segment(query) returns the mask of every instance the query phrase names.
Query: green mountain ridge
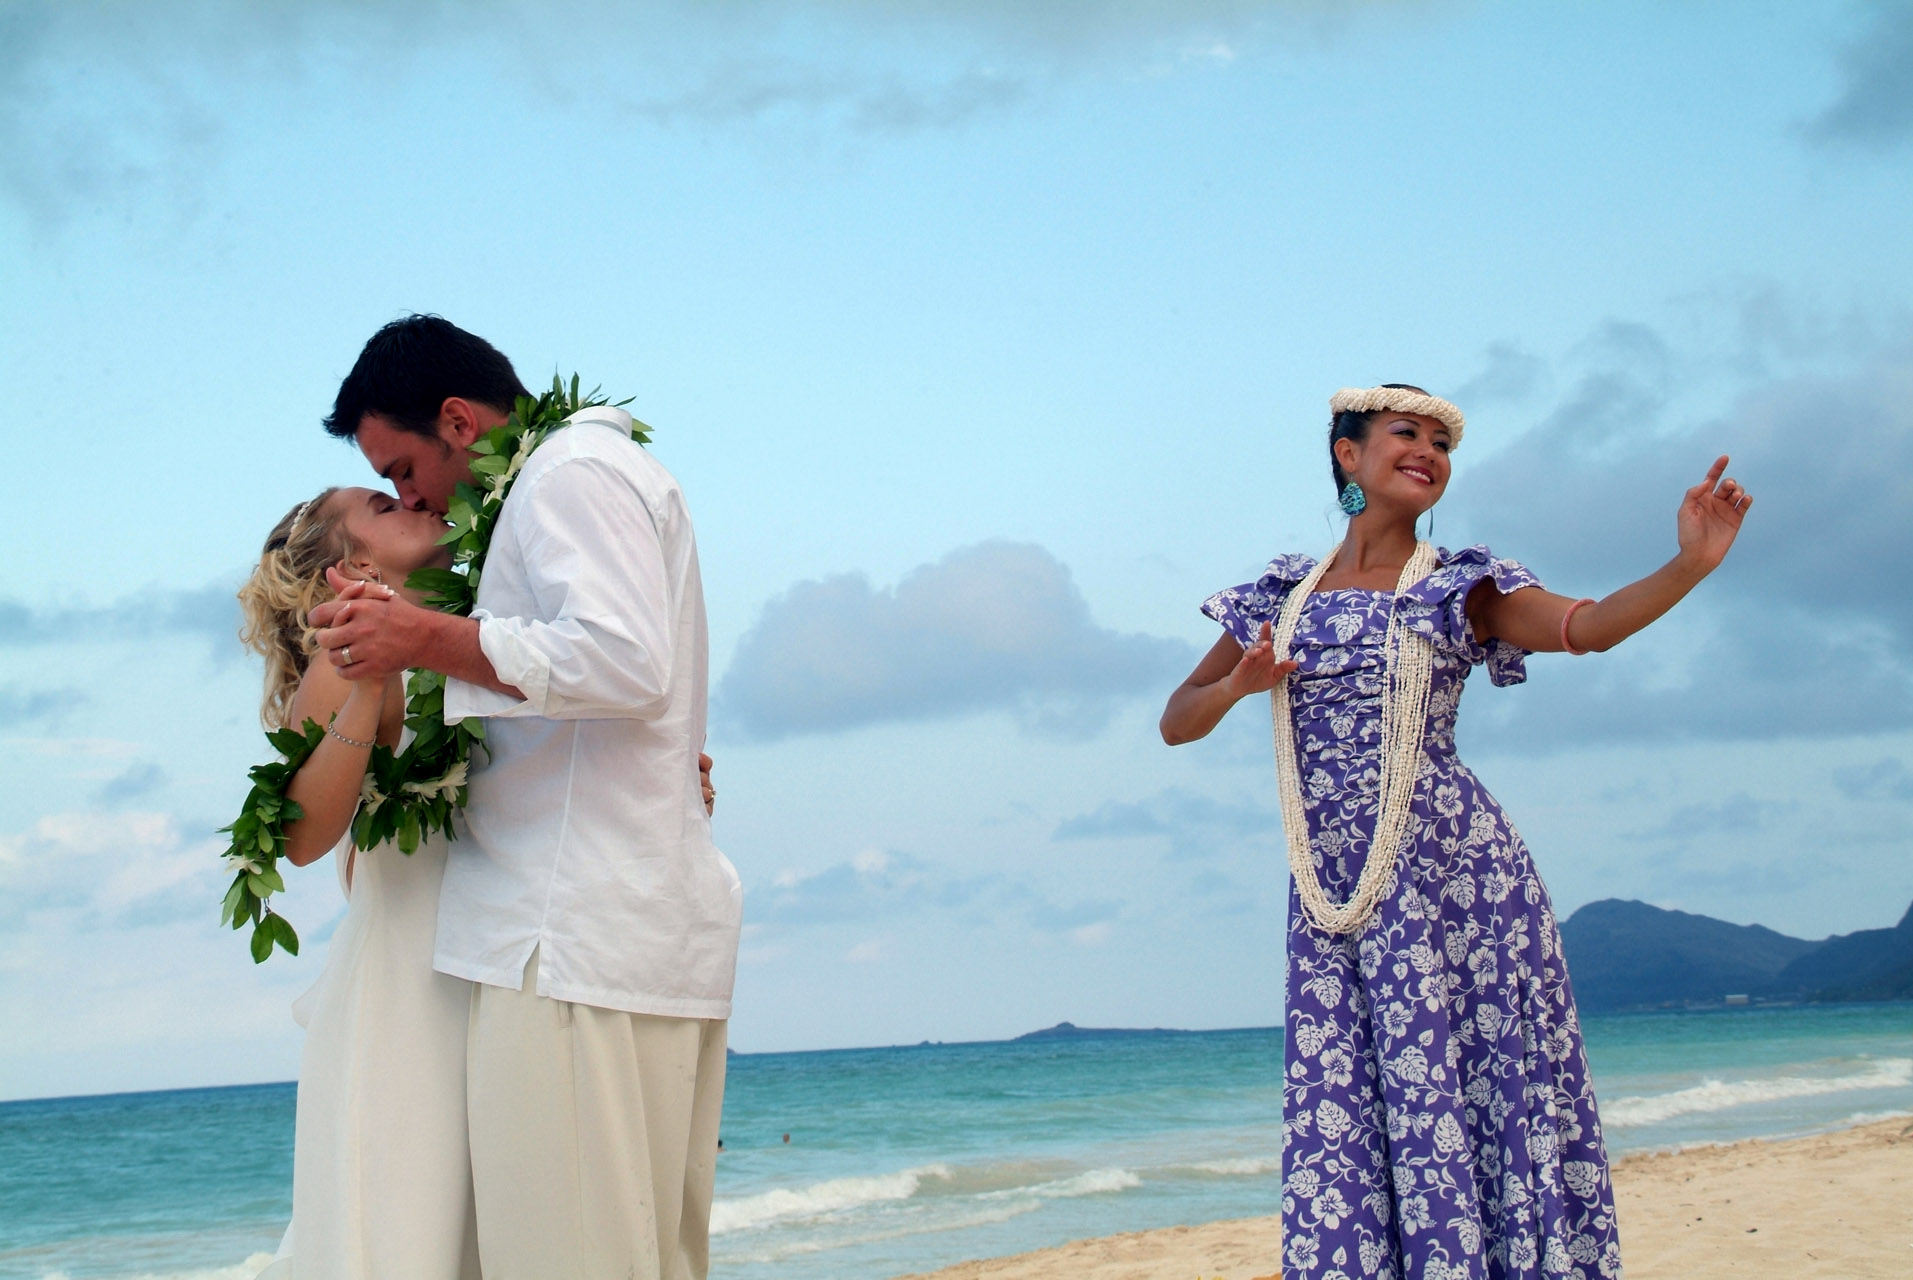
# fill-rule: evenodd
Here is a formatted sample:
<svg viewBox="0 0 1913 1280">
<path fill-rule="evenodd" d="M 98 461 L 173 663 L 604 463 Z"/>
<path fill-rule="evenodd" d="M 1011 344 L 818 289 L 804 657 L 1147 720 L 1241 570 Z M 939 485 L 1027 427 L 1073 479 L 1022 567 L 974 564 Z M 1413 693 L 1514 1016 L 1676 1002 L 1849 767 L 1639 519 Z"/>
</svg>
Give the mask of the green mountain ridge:
<svg viewBox="0 0 1913 1280">
<path fill-rule="evenodd" d="M 1729 1001 L 1763 1002 L 1913 999 L 1913 905 L 1894 927 L 1863 930 L 1815 941 L 1795 938 L 1758 925 L 1741 925 L 1632 900 L 1606 899 L 1586 904 L 1559 925 L 1579 1009 L 1589 1012 L 1721 1006 Z"/>
</svg>

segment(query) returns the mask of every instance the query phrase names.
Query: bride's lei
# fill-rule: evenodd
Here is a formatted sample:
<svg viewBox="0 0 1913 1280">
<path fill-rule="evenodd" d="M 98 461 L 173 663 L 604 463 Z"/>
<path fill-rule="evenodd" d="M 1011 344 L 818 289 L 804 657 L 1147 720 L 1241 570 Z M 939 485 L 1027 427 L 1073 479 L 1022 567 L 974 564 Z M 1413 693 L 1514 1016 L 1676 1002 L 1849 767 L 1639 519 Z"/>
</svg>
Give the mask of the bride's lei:
<svg viewBox="0 0 1913 1280">
<path fill-rule="evenodd" d="M 467 803 L 469 766 L 474 746 L 484 742 L 483 720 L 469 719 L 447 726 L 444 716 L 445 675 L 420 669 L 408 676 L 405 724 L 415 736 L 401 753 L 381 745 L 372 749 L 350 833 L 353 847 L 363 851 L 389 839 L 408 855 L 431 833 L 442 831 L 452 838 L 451 816 Z M 494 527 L 509 491 L 528 458 L 546 438 L 579 411 L 609 403 L 597 390 L 581 395 L 575 374 L 568 387 L 556 377 L 549 392 L 517 400 L 507 421 L 471 445 L 473 484 L 459 483 L 445 515 L 449 528 L 439 544 L 453 547 L 452 569 L 422 568 L 408 577 L 406 586 L 426 593 L 426 604 L 441 611 L 468 617 L 473 608 Z M 287 793 L 291 780 L 326 735 L 323 726 L 308 718 L 301 729 L 284 728 L 265 735 L 280 758 L 249 770 L 253 785 L 236 820 L 222 830 L 232 837 L 223 857 L 234 877 L 222 903 L 222 922 L 237 930 L 252 922 L 251 953 L 255 963 L 265 961 L 275 945 L 296 956 L 299 944 L 293 926 L 269 906 L 270 895 L 286 891 L 276 864 L 286 851 L 286 826 L 304 815 Z M 649 428 L 633 419 L 633 438 L 648 444 Z"/>
</svg>

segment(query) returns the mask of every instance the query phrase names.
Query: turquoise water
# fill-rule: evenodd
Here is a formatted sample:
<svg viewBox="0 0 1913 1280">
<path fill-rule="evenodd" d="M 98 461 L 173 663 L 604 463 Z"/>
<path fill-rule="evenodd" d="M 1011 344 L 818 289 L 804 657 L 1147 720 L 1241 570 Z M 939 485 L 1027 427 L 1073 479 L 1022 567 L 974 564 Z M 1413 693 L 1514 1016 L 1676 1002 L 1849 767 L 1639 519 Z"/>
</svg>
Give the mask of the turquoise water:
<svg viewBox="0 0 1913 1280">
<path fill-rule="evenodd" d="M 713 1238 L 714 1275 L 741 1280 L 869 1280 L 1111 1232 L 1276 1211 L 1280 1032 L 1263 1029 L 1052 1042 L 928 1046 L 742 1056 L 731 1061 Z M 0 1104 L 0 1280 L 247 1279 L 276 1243 L 288 1211 L 294 1087 L 266 1086 Z M 1882 1113 L 1913 1112 L 1913 1003 L 1779 1008 L 1589 1018 L 1586 1033 L 1611 1147 L 1617 1152 L 1821 1130 Z"/>
</svg>

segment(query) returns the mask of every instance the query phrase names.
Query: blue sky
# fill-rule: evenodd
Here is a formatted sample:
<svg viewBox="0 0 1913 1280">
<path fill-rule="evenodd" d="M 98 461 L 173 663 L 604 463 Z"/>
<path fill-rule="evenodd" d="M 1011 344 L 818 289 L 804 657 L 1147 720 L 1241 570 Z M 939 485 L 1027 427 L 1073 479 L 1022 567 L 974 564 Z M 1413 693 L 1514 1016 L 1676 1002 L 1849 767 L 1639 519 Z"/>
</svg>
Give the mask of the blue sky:
<svg viewBox="0 0 1913 1280">
<path fill-rule="evenodd" d="M 1529 685 L 1468 695 L 1462 746 L 1525 833 L 1560 909 L 1618 894 L 1813 936 L 1893 922 L 1913 895 L 1905 827 L 1913 806 L 1913 608 L 1888 555 L 1913 543 L 1913 254 L 1913 16 L 1900 4 L 1126 3 L 322 4 L 10 2 L 0 5 L 0 366 L 13 488 L 0 522 L 0 1078 L 0 1097 L 289 1078 L 298 1059 L 287 1003 L 317 973 L 324 947 L 256 969 L 217 921 L 217 839 L 258 757 L 257 671 L 233 641 L 231 595 L 271 523 L 317 488 L 370 474 L 317 424 L 366 335 L 399 313 L 433 310 L 493 339 L 531 382 L 573 370 L 636 402 L 697 517 L 712 626 L 719 839 L 748 887 L 733 1043 L 745 1051 L 1010 1035 L 1053 1022 L 1224 1027 L 1279 1018 L 1283 895 L 1266 718 L 1247 705 L 1206 742 L 1170 752 L 1153 734 L 1162 698 L 1215 633 L 1195 605 L 1283 550 L 1320 551 L 1336 532 L 1322 443 L 1326 397 L 1338 386 L 1408 379 L 1458 398 L 1471 424 L 1437 540 L 1489 542 L 1567 593 L 1598 595 L 1662 563 L 1678 494 L 1723 450 L 1761 503 L 1729 566 L 1656 630 L 1603 657 L 1536 659 Z M 341 909 L 329 868 L 297 876 L 285 909 L 316 943 Z"/>
</svg>

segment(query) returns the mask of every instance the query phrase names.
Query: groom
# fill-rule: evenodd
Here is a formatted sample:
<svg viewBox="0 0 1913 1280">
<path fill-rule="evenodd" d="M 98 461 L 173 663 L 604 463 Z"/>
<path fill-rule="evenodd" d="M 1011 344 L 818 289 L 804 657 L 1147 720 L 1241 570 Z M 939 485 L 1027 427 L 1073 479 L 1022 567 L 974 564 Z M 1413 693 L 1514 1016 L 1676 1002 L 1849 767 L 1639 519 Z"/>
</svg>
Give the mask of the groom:
<svg viewBox="0 0 1913 1280">
<path fill-rule="evenodd" d="M 472 617 L 441 614 L 353 583 L 311 615 L 321 646 L 346 678 L 379 680 L 414 667 L 446 674 L 445 719 L 486 718 L 485 745 L 441 889 L 434 967 L 473 983 L 468 1040 L 467 1099 L 480 1258 L 487 1280 L 693 1279 L 704 1275 L 741 899 L 738 877 L 713 844 L 698 773 L 706 720 L 707 633 L 691 519 L 676 481 L 630 437 L 630 415 L 603 406 L 578 412 L 531 455 L 507 496 L 490 543 Z M 375 333 L 341 386 L 326 430 L 353 441 L 409 507 L 444 513 L 458 483 L 472 481 L 470 445 L 507 418 L 513 399 L 526 394 L 509 361 L 487 342 L 435 316 L 410 316 Z"/>
</svg>

